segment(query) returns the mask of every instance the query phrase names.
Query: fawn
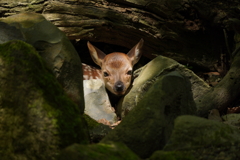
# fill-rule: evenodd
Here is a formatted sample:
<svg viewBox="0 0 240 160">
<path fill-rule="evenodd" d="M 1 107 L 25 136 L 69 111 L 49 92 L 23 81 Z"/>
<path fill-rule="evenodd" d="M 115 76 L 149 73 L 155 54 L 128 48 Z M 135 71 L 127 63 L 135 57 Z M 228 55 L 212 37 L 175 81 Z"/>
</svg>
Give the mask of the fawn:
<svg viewBox="0 0 240 160">
<path fill-rule="evenodd" d="M 101 67 L 101 69 L 99 69 L 83 64 L 83 78 L 84 80 L 95 79 L 101 79 L 105 85 L 106 88 L 112 93 L 117 96 L 121 96 L 125 94 L 127 91 L 131 83 L 133 70 L 133 66 L 138 62 L 142 54 L 141 51 L 144 41 L 142 38 L 130 51 L 126 54 L 119 52 L 114 52 L 106 55 L 106 54 L 96 47 L 94 46 L 89 42 L 87 44 L 90 54 L 93 60 L 97 65 Z"/>
</svg>

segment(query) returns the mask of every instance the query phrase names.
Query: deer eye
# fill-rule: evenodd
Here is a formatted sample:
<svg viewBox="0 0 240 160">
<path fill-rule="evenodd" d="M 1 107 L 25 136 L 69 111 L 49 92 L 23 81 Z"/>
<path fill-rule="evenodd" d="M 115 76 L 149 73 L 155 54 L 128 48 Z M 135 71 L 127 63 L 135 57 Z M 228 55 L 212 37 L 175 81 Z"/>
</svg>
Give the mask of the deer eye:
<svg viewBox="0 0 240 160">
<path fill-rule="evenodd" d="M 107 72 L 103 72 L 104 77 L 108 77 L 109 75 Z"/>
<path fill-rule="evenodd" d="M 132 75 L 132 70 L 130 70 L 126 73 L 129 75 Z"/>
</svg>

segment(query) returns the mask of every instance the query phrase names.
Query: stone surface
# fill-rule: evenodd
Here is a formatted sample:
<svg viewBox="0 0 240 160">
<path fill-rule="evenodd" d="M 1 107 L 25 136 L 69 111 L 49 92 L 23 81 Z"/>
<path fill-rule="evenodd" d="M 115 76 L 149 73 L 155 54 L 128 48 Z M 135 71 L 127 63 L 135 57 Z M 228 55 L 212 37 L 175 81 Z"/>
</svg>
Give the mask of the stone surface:
<svg viewBox="0 0 240 160">
<path fill-rule="evenodd" d="M 201 79 L 190 70 L 186 68 L 186 67 L 171 59 L 163 56 L 158 56 L 158 57 L 154 59 L 146 65 L 140 70 L 137 71 L 140 72 L 138 77 L 134 80 L 133 86 L 131 90 L 124 98 L 122 106 L 121 111 L 121 116 L 124 117 L 128 114 L 128 112 L 134 108 L 145 95 L 159 77 L 173 71 L 177 71 L 182 75 L 186 77 L 191 83 L 191 90 L 188 91 L 193 93 L 193 97 L 194 99 L 202 95 L 209 90 L 210 90 L 210 87 Z M 176 82 L 171 82 L 174 83 Z"/>
<path fill-rule="evenodd" d="M 228 114 L 223 116 L 222 115 L 222 119 L 223 119 L 225 124 L 228 124 L 239 128 L 240 126 L 240 114 Z"/>
<path fill-rule="evenodd" d="M 11 40 L 17 40 L 15 39 L 22 40 L 23 42 L 24 38 L 21 32 L 17 28 L 13 26 L 9 26 L 8 24 L 1 22 L 0 23 L 0 44 L 2 44 Z"/>
<path fill-rule="evenodd" d="M 194 114 L 196 110 L 195 104 L 193 100 L 191 90 L 191 86 L 189 80 L 182 76 L 178 72 L 174 71 L 169 73 L 158 78 L 149 89 L 145 94 L 141 101 L 139 101 L 136 107 L 132 109 L 129 113 L 116 128 L 105 137 L 101 142 L 114 141 L 120 141 L 124 143 L 132 150 L 138 155 L 142 158 L 146 158 L 150 156 L 153 152 L 160 149 L 164 147 L 168 140 L 171 134 L 173 126 L 173 122 L 176 117 L 180 115 L 189 114 Z"/>
<path fill-rule="evenodd" d="M 158 151 L 154 152 L 152 156 L 148 159 L 151 160 L 197 160 L 196 158 L 191 155 L 188 155 L 188 154 L 177 151 L 168 151 L 170 152 L 164 151 Z"/>
<path fill-rule="evenodd" d="M 240 158 L 239 154 L 240 144 L 239 146 L 240 138 L 240 132 L 238 128 L 228 125 L 224 124 L 224 123 L 206 119 L 194 116 L 179 116 L 175 121 L 174 128 L 171 136 L 168 142 L 164 148 L 164 151 L 178 151 L 186 155 L 191 155 L 199 160 L 223 160 L 227 159 L 231 160 Z"/>
<path fill-rule="evenodd" d="M 101 124 L 103 123 L 98 123 L 97 121 L 93 119 L 89 116 L 85 114 L 84 113 L 84 118 L 87 123 L 90 136 L 90 141 L 93 143 L 97 143 L 103 139 L 112 129 L 107 125 Z"/>
<path fill-rule="evenodd" d="M 99 79 L 92 79 L 90 80 L 84 80 L 83 82 L 84 86 L 84 90 L 85 108 L 85 114 L 89 115 L 92 118 L 97 121 L 101 120 L 105 120 L 111 124 L 116 123 L 117 121 L 117 116 L 114 109 L 111 105 L 109 100 L 108 95 L 106 91 L 104 83 Z"/>
<path fill-rule="evenodd" d="M 92 145 L 83 145 L 75 144 L 68 147 L 64 150 L 63 151 L 58 158 L 58 160 L 64 160 L 68 159 L 73 160 L 139 160 L 139 157 L 135 154 L 128 148 L 124 144 L 120 143 L 112 142 L 110 142 L 106 144 L 100 143 Z"/>
<path fill-rule="evenodd" d="M 10 16 L 5 19 L 1 19 L 0 21 L 5 23 L 5 25 L 0 25 L 0 27 L 4 27 L 4 29 L 13 30 L 17 32 L 22 34 L 22 37 L 20 36 L 13 35 L 13 38 L 11 33 L 6 33 L 9 35 L 3 40 L 7 41 L 14 38 L 22 40 L 32 45 L 36 48 L 56 77 L 64 89 L 67 94 L 80 108 L 83 114 L 84 108 L 83 92 L 82 77 L 82 72 L 81 61 L 75 49 L 70 42 L 63 32 L 62 32 L 55 26 L 44 18 L 42 15 L 34 13 L 22 13 L 12 16 Z M 6 27 L 6 24 L 10 26 Z M 15 27 L 15 29 L 11 28 Z"/>
<path fill-rule="evenodd" d="M 0 128 L 0 154 L 1 160 L 15 160 L 24 159 L 39 160 L 54 159 L 55 156 L 58 155 L 60 150 L 73 143 L 87 144 L 89 141 L 89 137 L 86 125 L 81 115 L 81 112 L 78 106 L 69 99 L 56 79 L 49 69 L 45 64 L 42 59 L 32 46 L 21 41 L 12 41 L 0 45 Z"/>
</svg>

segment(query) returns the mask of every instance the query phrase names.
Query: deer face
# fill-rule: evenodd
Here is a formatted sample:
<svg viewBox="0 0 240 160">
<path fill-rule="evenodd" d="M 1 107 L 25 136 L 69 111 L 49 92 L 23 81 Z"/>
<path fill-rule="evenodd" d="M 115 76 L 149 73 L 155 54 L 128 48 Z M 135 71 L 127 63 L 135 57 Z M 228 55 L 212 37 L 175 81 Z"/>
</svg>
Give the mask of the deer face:
<svg viewBox="0 0 240 160">
<path fill-rule="evenodd" d="M 133 66 L 137 63 L 141 56 L 140 48 L 141 49 L 143 44 L 143 40 L 141 39 L 137 45 L 136 45 L 126 54 L 119 52 L 114 52 L 107 55 L 100 50 L 89 42 L 88 43 L 88 47 L 92 58 L 95 63 L 101 67 L 101 77 L 105 85 L 105 86 L 109 91 L 118 96 L 124 95 L 129 87 L 131 83 L 132 73 Z"/>
<path fill-rule="evenodd" d="M 106 55 L 104 59 L 101 67 L 102 77 L 106 87 L 109 91 L 116 95 L 124 95 L 131 83 L 132 71 L 132 67 L 133 67 L 129 57 L 126 54 L 122 53 L 116 52 L 114 53 L 113 53 Z"/>
</svg>

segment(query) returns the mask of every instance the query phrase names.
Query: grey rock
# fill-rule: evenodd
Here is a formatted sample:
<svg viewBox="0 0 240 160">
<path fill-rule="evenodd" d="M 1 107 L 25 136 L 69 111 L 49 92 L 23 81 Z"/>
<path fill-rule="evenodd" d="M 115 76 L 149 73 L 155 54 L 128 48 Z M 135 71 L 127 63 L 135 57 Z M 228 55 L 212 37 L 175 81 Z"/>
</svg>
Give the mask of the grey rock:
<svg viewBox="0 0 240 160">
<path fill-rule="evenodd" d="M 73 160 L 139 160 L 139 157 L 135 154 L 128 148 L 124 144 L 117 142 L 109 142 L 106 144 L 102 144 L 102 143 L 87 145 L 74 144 L 70 146 L 63 150 L 59 156 L 58 156 L 57 160 L 64 160 L 68 159 Z"/>
<path fill-rule="evenodd" d="M 20 30 L 13 26 L 9 26 L 7 23 L 1 22 L 0 23 L 0 44 L 2 44 L 12 40 L 20 40 L 24 41 L 24 38 L 21 32 L 20 31 Z"/>
<path fill-rule="evenodd" d="M 114 109 L 111 105 L 109 100 L 108 95 L 106 91 L 104 83 L 99 79 L 92 79 L 90 80 L 84 80 L 83 82 L 84 86 L 84 90 L 85 108 L 85 114 L 89 115 L 92 118 L 97 121 L 102 120 L 106 120 L 111 124 L 116 123 L 117 121 L 117 116 Z"/>
<path fill-rule="evenodd" d="M 145 95 L 159 77 L 173 71 L 177 71 L 191 82 L 191 88 L 188 92 L 192 92 L 194 100 L 195 99 L 200 96 L 206 92 L 211 89 L 210 88 L 208 84 L 207 84 L 190 70 L 186 68 L 186 67 L 171 59 L 163 56 L 158 56 L 158 57 L 154 59 L 142 68 L 137 71 L 139 75 L 138 76 L 134 81 L 133 86 L 129 93 L 125 96 L 120 110 L 121 110 L 121 114 L 122 118 L 126 116 L 130 110 L 131 111 L 134 108 Z"/>
<path fill-rule="evenodd" d="M 78 106 L 69 99 L 59 84 L 54 76 L 44 63 L 41 57 L 32 46 L 21 41 L 11 41 L 0 45 L 0 129 L 0 160 L 16 160 L 23 159 L 40 160 L 53 159 L 59 154 L 60 150 L 74 143 L 88 144 L 89 140 L 89 136 L 86 125 L 81 115 L 81 112 Z"/>
<path fill-rule="evenodd" d="M 171 151 L 180 152 L 186 155 L 190 155 L 194 157 L 199 160 L 221 160 L 226 159 L 231 160 L 240 158 L 239 154 L 240 144 L 239 146 L 240 138 L 240 131 L 235 127 L 220 122 L 209 120 L 202 118 L 194 116 L 185 115 L 180 117 L 176 118 L 173 131 L 171 137 L 166 145 L 163 150 L 168 152 Z"/>
<path fill-rule="evenodd" d="M 187 114 L 194 114 L 196 111 L 196 107 L 192 95 L 191 90 L 191 86 L 189 80 L 182 76 L 178 72 L 174 71 L 169 73 L 158 78 L 152 85 L 148 90 L 145 95 L 131 111 L 114 130 L 107 135 L 101 142 L 114 141 L 119 141 L 124 143 L 132 150 L 138 155 L 142 158 L 146 158 L 150 156 L 153 152 L 157 150 L 162 149 L 167 142 L 171 134 L 174 120 L 177 116 Z"/>
<path fill-rule="evenodd" d="M 83 90 L 82 81 L 82 72 L 81 61 L 75 49 L 70 42 L 63 32 L 62 32 L 55 26 L 44 18 L 42 15 L 34 13 L 21 13 L 16 15 L 10 16 L 4 19 L 1 19 L 0 21 L 5 23 L 9 25 L 9 26 L 4 28 L 12 28 L 10 26 L 16 27 L 18 31 L 14 31 L 22 34 L 22 37 L 15 34 L 13 35 L 7 31 L 8 39 L 18 39 L 18 37 L 21 41 L 24 36 L 24 41 L 34 46 L 38 50 L 40 54 L 46 62 L 47 66 L 51 69 L 58 81 L 62 86 L 68 95 L 80 108 L 83 114 L 84 110 Z"/>
<path fill-rule="evenodd" d="M 240 114 L 229 114 L 222 116 L 223 119 L 225 124 L 228 124 L 239 128 L 237 129 L 240 129 Z"/>
</svg>

